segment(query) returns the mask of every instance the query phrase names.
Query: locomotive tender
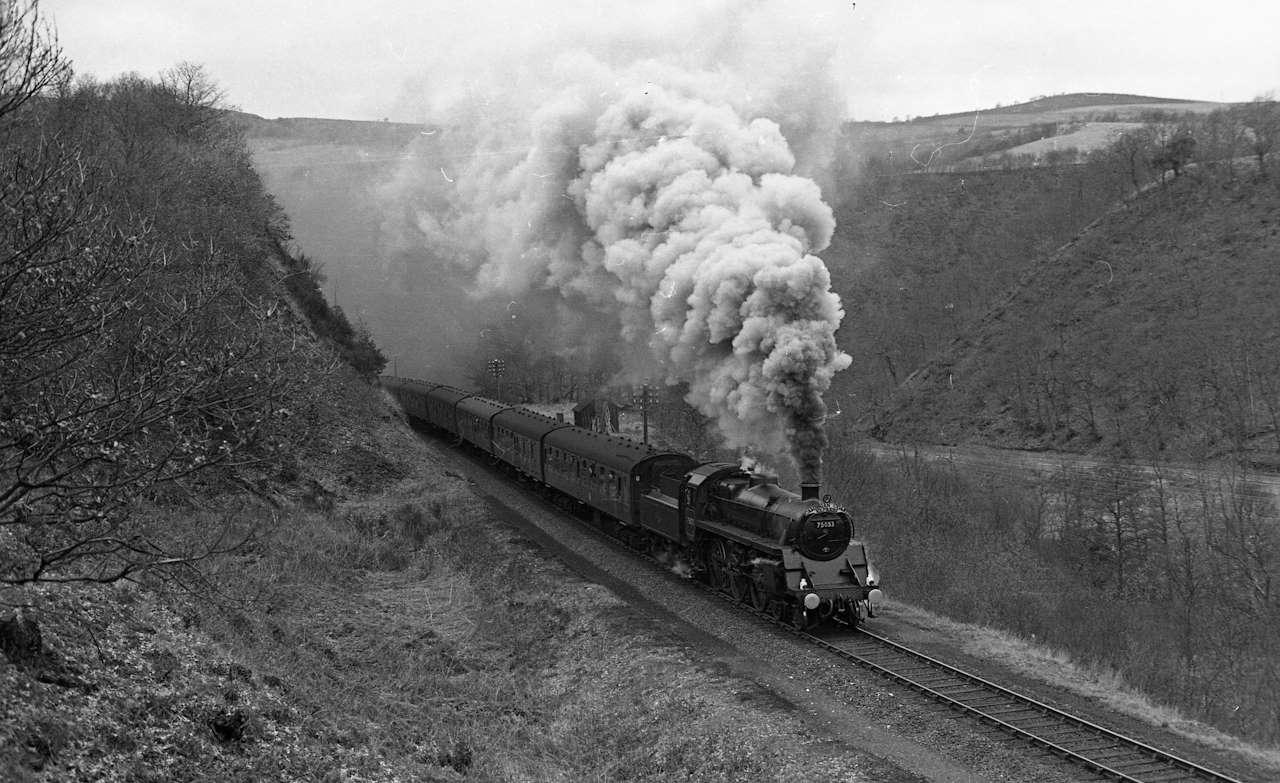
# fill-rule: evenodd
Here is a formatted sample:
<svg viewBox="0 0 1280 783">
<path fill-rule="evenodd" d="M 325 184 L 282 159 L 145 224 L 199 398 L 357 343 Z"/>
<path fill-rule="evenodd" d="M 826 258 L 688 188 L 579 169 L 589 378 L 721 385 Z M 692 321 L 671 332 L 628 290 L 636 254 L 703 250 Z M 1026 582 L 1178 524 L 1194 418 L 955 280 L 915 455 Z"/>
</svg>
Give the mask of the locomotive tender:
<svg viewBox="0 0 1280 783">
<path fill-rule="evenodd" d="M 590 431 L 529 410 L 473 395 L 453 387 L 405 378 L 383 377 L 380 383 L 397 401 L 406 415 L 452 435 L 498 460 L 518 475 L 589 511 L 594 521 L 631 544 L 684 567 L 737 600 L 803 629 L 836 619 L 853 627 L 872 615 L 881 596 L 863 544 L 854 539 L 850 514 L 827 498 L 819 499 L 816 485 L 803 485 L 801 496 L 783 489 L 773 480 L 728 463 L 699 463 L 689 455 L 656 449 L 628 439 Z"/>
</svg>

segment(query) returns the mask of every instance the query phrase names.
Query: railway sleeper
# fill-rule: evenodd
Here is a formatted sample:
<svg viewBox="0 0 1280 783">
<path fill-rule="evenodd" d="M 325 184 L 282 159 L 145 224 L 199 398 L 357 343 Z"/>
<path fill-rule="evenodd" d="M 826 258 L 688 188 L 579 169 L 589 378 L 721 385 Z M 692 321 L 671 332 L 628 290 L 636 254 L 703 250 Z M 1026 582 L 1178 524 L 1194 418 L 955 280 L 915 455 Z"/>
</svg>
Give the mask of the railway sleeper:
<svg viewBox="0 0 1280 783">
<path fill-rule="evenodd" d="M 1133 756 L 1140 751 L 1130 747 L 1118 746 L 1107 751 L 1099 752 L 1080 753 L 1080 755 L 1086 755 L 1091 760 L 1110 764 L 1111 761 Z"/>
<path fill-rule="evenodd" d="M 999 706 L 1007 704 L 1007 700 L 1003 697 L 994 695 L 987 693 L 970 693 L 960 695 L 942 692 L 948 697 L 968 707 L 980 709 L 985 709 L 989 707 Z"/>
<path fill-rule="evenodd" d="M 1065 725 L 1064 720 L 1061 716 L 1040 713 L 1040 715 L 1031 717 L 1025 722 L 1024 726 L 1031 726 L 1037 730 L 1046 729 L 1052 727 L 1060 727 Z"/>
<path fill-rule="evenodd" d="M 1068 740 L 1059 742 L 1062 746 L 1082 755 L 1087 754 L 1091 756 L 1099 751 L 1113 747 L 1117 747 L 1113 740 L 1108 739 L 1095 736 L 1086 736 L 1077 741 Z M 1086 744 L 1092 742 L 1105 742 L 1105 744 L 1091 747 Z"/>
<path fill-rule="evenodd" d="M 1013 715 L 1025 712 L 1031 712 L 1030 708 L 1018 703 L 1008 701 L 1007 697 L 993 695 L 991 699 L 995 700 L 986 703 L 982 700 L 977 700 L 970 702 L 965 702 L 965 706 L 981 710 L 992 716 Z"/>
<path fill-rule="evenodd" d="M 1155 776 L 1144 774 L 1144 783 L 1173 783 L 1176 781 L 1185 781 L 1192 778 L 1186 770 L 1178 769 L 1170 769 L 1166 772 Z"/>
<path fill-rule="evenodd" d="M 1140 774 L 1144 775 L 1149 772 L 1155 772 L 1169 768 L 1168 763 L 1157 759 L 1145 758 L 1147 759 L 1136 759 L 1130 762 L 1120 762 L 1107 765 L 1112 768 L 1129 775 Z"/>
<path fill-rule="evenodd" d="M 1041 736 L 1048 737 L 1058 737 L 1064 735 L 1081 735 L 1082 738 L 1088 736 L 1087 730 L 1074 726 L 1067 722 L 1060 721 L 1058 726 L 1051 731 L 1046 731 L 1040 729 Z M 1044 726 L 1044 730 L 1050 728 L 1052 724 Z"/>
</svg>

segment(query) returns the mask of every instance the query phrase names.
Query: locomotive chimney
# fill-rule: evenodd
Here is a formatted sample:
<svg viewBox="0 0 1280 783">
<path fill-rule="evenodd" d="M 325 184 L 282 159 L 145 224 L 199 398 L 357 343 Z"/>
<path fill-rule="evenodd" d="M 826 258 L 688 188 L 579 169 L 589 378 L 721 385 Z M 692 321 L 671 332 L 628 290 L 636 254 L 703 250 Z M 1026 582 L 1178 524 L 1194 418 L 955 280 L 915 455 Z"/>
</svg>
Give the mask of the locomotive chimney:
<svg viewBox="0 0 1280 783">
<path fill-rule="evenodd" d="M 822 461 L 819 450 L 817 457 L 800 466 L 800 492 L 802 501 L 820 499 L 820 492 L 822 473 Z"/>
</svg>

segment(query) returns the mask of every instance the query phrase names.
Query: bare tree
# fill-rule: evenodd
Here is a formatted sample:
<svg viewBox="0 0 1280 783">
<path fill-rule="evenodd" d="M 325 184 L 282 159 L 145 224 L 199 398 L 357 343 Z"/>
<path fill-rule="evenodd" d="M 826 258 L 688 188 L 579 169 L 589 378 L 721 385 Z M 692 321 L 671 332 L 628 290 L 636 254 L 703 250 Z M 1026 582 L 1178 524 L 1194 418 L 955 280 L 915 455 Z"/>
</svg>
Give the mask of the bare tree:
<svg viewBox="0 0 1280 783">
<path fill-rule="evenodd" d="M 176 104 L 166 113 L 176 124 L 173 131 L 184 135 L 226 126 L 219 122 L 221 112 L 225 107 L 225 94 L 202 65 L 190 62 L 183 62 L 160 73 L 159 91 Z"/>
<path fill-rule="evenodd" d="M 1147 127 L 1141 127 L 1132 131 L 1126 132 L 1118 137 L 1112 147 L 1117 158 L 1127 166 L 1131 182 L 1134 189 L 1139 189 L 1142 185 L 1140 174 L 1153 143 L 1151 130 Z"/>
<path fill-rule="evenodd" d="M 1175 177 L 1180 176 L 1194 155 L 1197 145 L 1197 140 L 1190 129 L 1186 127 L 1180 127 L 1170 132 L 1162 134 L 1162 143 L 1151 159 L 1152 165 L 1162 173 L 1166 171 L 1172 171 Z"/>
<path fill-rule="evenodd" d="M 1280 136 L 1280 105 L 1271 93 L 1257 98 L 1243 108 L 1243 123 L 1250 133 L 1250 146 L 1257 159 L 1259 172 L 1266 175 L 1265 157 L 1273 151 Z"/>
<path fill-rule="evenodd" d="M 184 105 L 206 109 L 219 109 L 224 107 L 225 93 L 209 75 L 203 65 L 185 61 L 160 73 L 160 85 L 171 92 Z"/>
<path fill-rule="evenodd" d="M 170 89 L 132 76 L 114 85 L 85 85 L 33 110 L 0 114 L 0 321 L 0 586 L 46 581 L 113 581 L 153 567 L 187 564 L 234 544 L 219 531 L 163 531 L 140 522 L 136 512 L 154 488 L 248 458 L 246 453 L 280 404 L 284 362 L 294 330 L 268 289 L 253 295 L 251 271 L 258 259 L 269 203 L 240 152 L 200 134 L 184 136 L 164 121 L 188 99 Z M 5 106 L 20 107 L 66 69 L 32 6 L 4 5 L 5 45 L 0 47 Z"/>
<path fill-rule="evenodd" d="M 71 76 L 70 64 L 64 59 L 52 27 L 41 17 L 38 0 L 0 0 L 0 120 L 16 112 L 33 98 L 66 82 Z"/>
</svg>

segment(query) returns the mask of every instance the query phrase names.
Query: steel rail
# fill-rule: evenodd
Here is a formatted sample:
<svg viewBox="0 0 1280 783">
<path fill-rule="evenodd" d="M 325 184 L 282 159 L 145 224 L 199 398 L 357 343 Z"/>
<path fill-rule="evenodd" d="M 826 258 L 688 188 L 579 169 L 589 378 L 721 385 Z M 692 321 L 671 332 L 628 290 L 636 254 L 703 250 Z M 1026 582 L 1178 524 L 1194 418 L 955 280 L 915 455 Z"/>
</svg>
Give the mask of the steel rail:
<svg viewBox="0 0 1280 783">
<path fill-rule="evenodd" d="M 873 651 L 861 652 L 802 631 L 796 632 L 807 641 L 867 668 L 872 669 L 925 695 L 1048 750 L 1056 755 L 1113 779 L 1138 783 L 1171 783 L 1178 780 L 1241 783 L 1238 780 L 1051 706 L 864 629 L 856 629 L 853 641 L 870 641 Z M 970 684 L 978 688 L 964 699 L 941 689 Z M 1065 732 L 1082 735 L 1068 742 L 1054 737 Z M 942 684 L 923 681 L 940 674 L 947 679 Z M 874 653 L 890 652 L 890 658 L 876 660 Z M 923 663 L 923 675 L 906 672 L 913 668 L 920 669 Z M 1029 716 L 1015 720 L 1011 716 L 1030 712 Z M 994 697 L 999 700 L 989 705 L 979 704 Z M 1043 726 L 1030 724 L 1046 720 L 1051 721 Z M 1103 745 L 1092 747 L 1099 739 L 1106 741 Z"/>
<path fill-rule="evenodd" d="M 852 630 L 854 640 L 867 640 L 878 649 L 907 660 L 895 669 L 886 661 L 878 661 L 771 616 L 735 598 L 730 593 L 695 579 L 683 580 L 809 643 L 879 673 L 929 697 L 1042 748 L 1077 766 L 1125 783 L 1244 783 L 1236 779 L 1036 700 L 862 628 Z M 588 528 L 668 573 L 669 569 L 650 554 L 584 519 L 578 518 Z M 974 685 L 978 690 L 971 702 L 1000 698 L 986 710 L 938 690 L 957 683 Z M 1039 720 L 1051 720 L 1047 725 L 1037 727 L 1021 726 L 991 711 L 999 707 L 1003 714 L 1031 711 Z M 1082 735 L 1069 743 L 1050 738 L 1064 730 Z M 952 681 L 941 685 L 922 682 L 929 674 L 945 676 Z M 913 665 L 924 668 L 923 676 L 903 673 Z M 1083 747 L 1100 741 L 1104 743 L 1096 747 Z M 1156 767 L 1138 772 L 1138 767 Z"/>
<path fill-rule="evenodd" d="M 881 650 L 906 659 L 906 665 L 893 669 L 885 660 L 880 662 L 776 618 L 737 599 L 726 591 L 695 579 L 683 580 L 807 642 L 881 674 L 942 703 L 1049 751 L 1069 762 L 1110 778 L 1127 783 L 1244 783 L 1236 779 L 1081 718 L 941 661 L 860 627 L 852 631 L 854 640 L 867 640 Z M 1003 701 L 990 705 L 1007 713 L 1033 711 L 1038 718 L 1052 720 L 1049 724 L 1039 727 L 1020 726 L 991 712 L 942 692 L 939 688 L 948 686 L 922 682 L 929 673 L 945 675 L 951 682 L 969 684 L 979 688 L 973 702 L 996 697 Z M 668 573 L 669 569 L 650 554 L 584 519 L 578 518 L 586 527 Z M 1083 734 L 1071 743 L 1074 749 L 1050 737 L 1064 729 Z M 902 671 L 923 664 L 925 675 L 909 675 Z M 1137 767 L 1154 765 L 1158 768 L 1136 772 Z M 1079 747 L 1100 741 L 1105 743 L 1093 748 Z"/>
</svg>

